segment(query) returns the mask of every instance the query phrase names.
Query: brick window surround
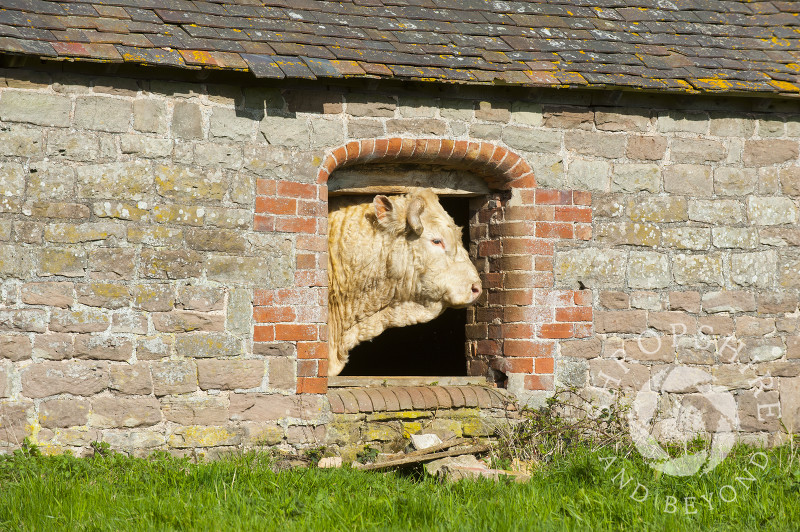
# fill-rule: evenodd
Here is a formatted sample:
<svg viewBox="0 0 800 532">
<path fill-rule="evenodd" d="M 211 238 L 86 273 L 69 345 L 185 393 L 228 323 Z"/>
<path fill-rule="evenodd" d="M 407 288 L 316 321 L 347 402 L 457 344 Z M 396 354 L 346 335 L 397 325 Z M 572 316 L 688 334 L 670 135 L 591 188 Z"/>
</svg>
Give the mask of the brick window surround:
<svg viewBox="0 0 800 532">
<path fill-rule="evenodd" d="M 367 163 L 417 163 L 469 170 L 484 179 L 492 191 L 487 197 L 473 199 L 470 224 L 471 252 L 481 275 L 485 290 L 478 304 L 469 308 L 467 321 L 468 367 L 470 375 L 488 375 L 491 369 L 514 378 L 526 390 L 552 390 L 556 358 L 556 343 L 561 339 L 580 338 L 592 335 L 592 296 L 589 290 L 555 289 L 553 273 L 553 259 L 557 242 L 564 239 L 591 240 L 591 197 L 587 192 L 537 189 L 533 170 L 520 155 L 490 142 L 437 139 L 392 138 L 354 140 L 327 152 L 313 184 L 258 179 L 254 230 L 295 233 L 296 265 L 294 287 L 254 291 L 254 343 L 267 349 L 276 342 L 293 345 L 297 358 L 297 392 L 322 394 L 327 392 L 327 181 L 336 168 Z"/>
</svg>

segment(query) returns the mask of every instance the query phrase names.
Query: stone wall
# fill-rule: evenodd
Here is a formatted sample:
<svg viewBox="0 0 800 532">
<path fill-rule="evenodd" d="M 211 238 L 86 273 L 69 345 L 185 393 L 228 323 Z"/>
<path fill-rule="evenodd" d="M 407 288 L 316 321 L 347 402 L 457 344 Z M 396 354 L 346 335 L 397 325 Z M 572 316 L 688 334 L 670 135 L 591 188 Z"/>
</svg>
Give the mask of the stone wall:
<svg viewBox="0 0 800 532">
<path fill-rule="evenodd" d="M 634 390 L 663 368 L 682 365 L 698 369 L 735 397 L 742 429 L 764 440 L 780 431 L 779 415 L 790 429 L 800 423 L 800 337 L 797 329 L 800 262 L 798 219 L 800 119 L 795 102 L 750 98 L 670 97 L 609 92 L 520 91 L 498 88 L 386 86 L 379 92 L 360 84 L 255 87 L 239 83 L 183 83 L 7 69 L 0 81 L 0 376 L 0 452 L 16 447 L 26 435 L 49 448 L 83 451 L 94 439 L 143 453 L 153 449 L 224 449 L 261 443 L 299 445 L 324 443 L 331 411 L 325 394 L 325 290 L 327 188 L 319 170 L 336 148 L 353 139 L 425 137 L 480 142 L 522 157 L 537 179 L 498 193 L 475 208 L 474 251 L 488 289 L 481 306 L 524 307 L 511 322 L 504 312 L 472 324 L 474 372 L 504 371 L 510 389 L 524 400 L 538 400 L 558 385 L 574 385 L 602 398 L 610 386 Z M 524 235 L 548 241 L 548 253 L 537 253 L 502 238 Z M 692 400 L 701 388 L 699 383 L 670 389 L 669 401 Z M 530 282 L 531 300 L 510 304 L 505 292 L 524 289 Z"/>
</svg>

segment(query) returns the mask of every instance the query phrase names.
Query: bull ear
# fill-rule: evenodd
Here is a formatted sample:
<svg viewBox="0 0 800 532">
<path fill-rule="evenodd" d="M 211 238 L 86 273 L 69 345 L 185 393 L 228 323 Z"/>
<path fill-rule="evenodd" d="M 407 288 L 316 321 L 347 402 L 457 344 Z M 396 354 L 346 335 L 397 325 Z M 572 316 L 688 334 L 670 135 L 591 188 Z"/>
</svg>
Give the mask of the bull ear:
<svg viewBox="0 0 800 532">
<path fill-rule="evenodd" d="M 421 215 L 425 207 L 424 201 L 419 197 L 414 197 L 408 205 L 407 214 L 407 221 L 409 226 L 418 236 L 423 232 L 423 227 L 421 219 Z"/>
<path fill-rule="evenodd" d="M 384 226 L 388 226 L 394 219 L 394 206 L 390 199 L 383 195 L 376 195 L 373 201 L 374 208 L 376 217 L 379 223 Z"/>
</svg>

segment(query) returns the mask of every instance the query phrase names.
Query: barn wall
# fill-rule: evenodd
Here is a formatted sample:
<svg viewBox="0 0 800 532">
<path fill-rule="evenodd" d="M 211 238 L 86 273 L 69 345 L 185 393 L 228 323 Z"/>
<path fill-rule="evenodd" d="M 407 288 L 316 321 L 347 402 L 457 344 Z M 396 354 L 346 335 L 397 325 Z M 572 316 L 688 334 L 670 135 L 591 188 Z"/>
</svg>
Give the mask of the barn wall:
<svg viewBox="0 0 800 532">
<path fill-rule="evenodd" d="M 764 441 L 780 431 L 779 414 L 790 428 L 800 424 L 800 337 L 798 331 L 800 260 L 798 220 L 800 120 L 795 103 L 753 98 L 663 97 L 652 95 L 455 88 L 370 91 L 363 86 L 302 88 L 176 83 L 9 70 L 0 85 L 0 450 L 16 448 L 25 436 L 53 449 L 86 450 L 90 441 L 103 440 L 120 449 L 217 450 L 257 444 L 320 444 L 331 415 L 324 380 L 326 186 L 317 183 L 318 169 L 331 149 L 353 139 L 426 137 L 483 141 L 518 153 L 535 170 L 537 192 L 501 191 L 474 229 L 485 263 L 487 299 L 515 307 L 502 294 L 530 280 L 540 297 L 520 306 L 550 311 L 523 314 L 529 327 L 503 328 L 504 314 L 473 327 L 475 367 L 505 370 L 509 388 L 524 400 L 539 400 L 556 386 L 573 385 L 604 398 L 606 388 L 635 389 L 662 368 L 678 364 L 698 368 L 735 397 L 743 430 Z M 569 192 L 591 200 L 591 230 L 580 235 L 551 216 Z M 500 233 L 506 229 L 549 239 L 553 250 L 539 254 L 505 245 Z M 557 313 L 549 294 L 571 294 L 590 310 Z M 535 194 L 550 198 L 550 209 L 536 209 Z M 688 386 L 671 392 L 685 398 L 698 390 Z M 728 345 L 742 345 L 732 356 Z"/>
</svg>

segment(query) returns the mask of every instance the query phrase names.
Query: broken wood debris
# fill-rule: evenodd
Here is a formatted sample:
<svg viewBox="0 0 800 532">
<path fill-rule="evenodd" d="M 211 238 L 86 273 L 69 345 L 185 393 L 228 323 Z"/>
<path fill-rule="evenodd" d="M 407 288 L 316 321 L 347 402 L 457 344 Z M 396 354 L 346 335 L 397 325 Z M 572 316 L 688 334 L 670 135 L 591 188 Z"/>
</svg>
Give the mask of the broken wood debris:
<svg viewBox="0 0 800 532">
<path fill-rule="evenodd" d="M 380 470 L 415 464 L 428 462 L 442 458 L 471 454 L 482 453 L 491 450 L 491 445 L 485 444 L 474 445 L 466 448 L 444 450 L 464 443 L 464 439 L 460 441 L 446 442 L 445 443 L 409 453 L 401 458 L 394 459 L 363 465 L 356 462 L 352 463 L 354 468 L 367 471 L 372 470 Z"/>
</svg>

